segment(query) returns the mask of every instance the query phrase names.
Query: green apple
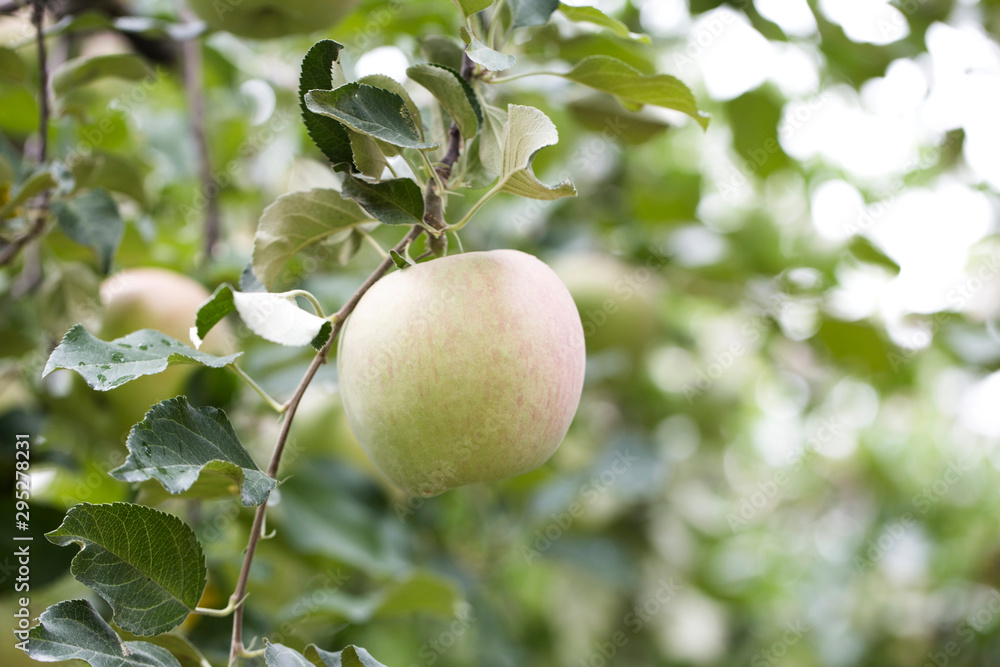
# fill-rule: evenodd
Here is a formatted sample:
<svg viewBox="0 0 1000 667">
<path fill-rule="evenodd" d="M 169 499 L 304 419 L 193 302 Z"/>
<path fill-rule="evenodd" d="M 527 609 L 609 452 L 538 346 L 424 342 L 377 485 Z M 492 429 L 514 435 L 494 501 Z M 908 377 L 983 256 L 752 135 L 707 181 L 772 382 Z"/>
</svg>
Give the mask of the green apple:
<svg viewBox="0 0 1000 667">
<path fill-rule="evenodd" d="M 258 39 L 267 39 L 296 34 L 309 33 L 332 26 L 353 10 L 360 0 L 326 0 L 319 2 L 303 0 L 188 0 L 188 4 L 193 11 L 212 28 L 227 31 L 240 36 Z"/>
<path fill-rule="evenodd" d="M 534 257 L 512 249 L 456 255 L 413 266 L 381 279 L 364 296 L 342 330 L 337 362 L 344 412 L 358 441 L 380 471 L 401 489 L 422 496 L 433 496 L 460 485 L 501 479 L 531 471 L 547 461 L 562 441 L 579 404 L 584 377 L 585 355 L 581 322 L 570 293 L 551 269 Z"/>
<path fill-rule="evenodd" d="M 553 269 L 569 289 L 578 307 L 584 330 L 587 350 L 592 353 L 618 348 L 633 354 L 640 354 L 655 334 L 656 321 L 654 312 L 655 300 L 660 280 L 656 266 L 628 264 L 610 255 L 594 252 L 577 252 L 563 255 L 553 262 Z"/>
<path fill-rule="evenodd" d="M 159 268 L 134 268 L 120 271 L 104 281 L 99 291 L 104 308 L 100 336 L 103 340 L 112 340 L 141 329 L 155 329 L 185 344 L 190 344 L 189 332 L 201 304 L 211 296 L 201 284 L 190 278 L 175 272 Z M 122 428 L 127 428 L 141 420 L 151 405 L 182 393 L 186 382 L 197 367 L 193 365 L 175 365 L 156 375 L 139 378 L 107 393 L 107 397 L 118 417 Z M 217 355 L 230 354 L 234 349 L 232 331 L 224 320 L 218 324 L 206 337 L 200 350 Z"/>
</svg>

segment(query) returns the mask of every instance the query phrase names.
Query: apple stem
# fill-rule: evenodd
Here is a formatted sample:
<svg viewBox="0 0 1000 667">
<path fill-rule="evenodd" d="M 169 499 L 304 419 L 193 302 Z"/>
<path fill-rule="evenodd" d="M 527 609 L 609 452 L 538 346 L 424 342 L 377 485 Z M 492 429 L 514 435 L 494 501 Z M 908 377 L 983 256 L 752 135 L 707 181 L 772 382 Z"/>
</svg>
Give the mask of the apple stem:
<svg viewBox="0 0 1000 667">
<path fill-rule="evenodd" d="M 330 336 L 322 348 L 317 352 L 292 396 L 284 407 L 285 416 L 266 473 L 276 479 L 281 458 L 286 445 L 292 423 L 302 397 L 322 364 L 326 362 L 327 356 L 345 321 L 368 290 L 395 265 L 390 257 L 383 260 L 355 292 L 331 318 L 333 326 Z M 252 562 L 263 530 L 267 505 L 266 500 L 257 507 L 236 586 L 231 599 L 241 600 L 246 596 Z M 229 667 L 237 667 L 239 658 L 248 654 L 243 642 L 243 605 L 235 607 L 229 661 Z M 424 231 L 422 227 L 414 225 L 392 250 L 402 254 Z"/>
</svg>

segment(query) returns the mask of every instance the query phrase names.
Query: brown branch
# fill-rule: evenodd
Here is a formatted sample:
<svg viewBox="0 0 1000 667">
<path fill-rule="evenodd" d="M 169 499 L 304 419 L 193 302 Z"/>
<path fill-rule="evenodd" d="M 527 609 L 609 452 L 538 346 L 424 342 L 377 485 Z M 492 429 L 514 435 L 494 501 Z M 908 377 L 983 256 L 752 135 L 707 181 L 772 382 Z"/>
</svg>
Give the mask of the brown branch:
<svg viewBox="0 0 1000 667">
<path fill-rule="evenodd" d="M 200 42 L 196 37 L 182 41 L 182 66 L 185 91 L 190 111 L 190 126 L 195 145 L 200 185 L 206 201 L 206 208 L 204 214 L 203 249 L 208 260 L 212 258 L 220 233 L 220 213 L 218 199 L 219 189 L 210 197 L 213 187 L 219 188 L 213 178 L 209 148 L 205 128 L 205 114 L 203 68 L 203 59 Z M 198 18 L 185 6 L 182 11 L 182 17 L 188 21 L 194 21 Z"/>
<path fill-rule="evenodd" d="M 32 224 L 24 234 L 13 239 L 0 250 L 0 265 L 5 265 L 13 261 L 24 245 L 25 245 L 42 233 L 46 217 L 44 212 L 40 212 L 34 216 Z"/>
<path fill-rule="evenodd" d="M 44 30 L 45 0 L 33 0 L 31 19 L 36 31 L 36 42 L 39 73 L 39 143 L 36 157 L 39 164 L 45 164 L 48 152 L 48 134 L 50 119 L 50 108 L 48 92 L 49 80 Z M 46 222 L 50 196 L 50 192 L 47 188 L 38 198 L 38 206 L 33 212 L 33 220 L 27 231 L 12 240 L 0 250 L 0 265 L 5 265 L 13 261 L 23 247 L 42 233 Z M 29 277 L 28 283 L 36 283 L 38 277 Z"/>
<path fill-rule="evenodd" d="M 428 181 L 424 195 L 424 212 L 423 221 L 429 228 L 437 230 L 444 230 L 446 226 L 443 213 L 444 205 L 442 194 L 438 192 L 437 179 L 432 179 Z M 440 165 L 435 168 L 442 183 L 446 183 L 450 180 L 453 168 L 461 153 L 462 141 L 462 135 L 457 125 L 453 120 L 449 129 L 449 142 L 448 147 Z M 447 238 L 444 233 L 429 235 L 428 242 L 432 252 L 438 256 L 444 255 L 447 249 Z M 468 82 L 474 75 L 474 64 L 467 54 L 463 53 L 461 76 Z"/>
<path fill-rule="evenodd" d="M 40 121 L 39 126 L 40 142 L 38 152 L 38 163 L 43 164 L 47 158 L 48 140 L 48 133 L 50 110 L 48 91 L 49 79 L 47 65 L 47 53 L 45 44 L 44 25 L 43 27 L 46 0 L 33 0 L 32 7 L 32 21 L 36 30 L 36 41 L 39 72 L 39 93 Z"/>
<path fill-rule="evenodd" d="M 267 475 L 276 478 L 281 458 L 287 442 L 292 422 L 302 397 L 322 364 L 326 362 L 327 356 L 346 319 L 353 311 L 362 297 L 394 264 L 391 258 L 386 257 L 333 317 L 333 327 L 329 338 L 320 351 L 316 354 L 288 403 L 276 444 L 267 468 Z M 252 562 L 262 531 L 267 505 L 266 501 L 257 508 L 236 587 L 230 599 L 234 602 L 242 601 L 246 594 Z M 230 667 L 235 667 L 240 656 L 245 650 L 242 634 L 244 605 L 240 604 L 235 609 L 229 661 Z M 413 226 L 407 234 L 392 250 L 402 254 L 420 235 L 424 230 L 418 226 Z"/>
</svg>

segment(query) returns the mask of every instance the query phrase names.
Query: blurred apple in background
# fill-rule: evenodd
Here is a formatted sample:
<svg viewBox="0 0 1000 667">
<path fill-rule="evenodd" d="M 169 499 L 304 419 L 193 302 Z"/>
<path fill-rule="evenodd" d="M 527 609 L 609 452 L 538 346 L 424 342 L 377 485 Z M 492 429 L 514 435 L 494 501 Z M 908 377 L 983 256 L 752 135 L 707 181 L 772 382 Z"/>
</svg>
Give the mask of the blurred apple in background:
<svg viewBox="0 0 1000 667">
<path fill-rule="evenodd" d="M 638 356 L 652 339 L 656 330 L 655 301 L 660 279 L 654 267 L 628 264 L 611 255 L 594 252 L 575 252 L 562 255 L 554 260 L 552 268 L 568 288 L 579 310 L 588 353 L 600 353 L 617 347 Z"/>
<path fill-rule="evenodd" d="M 156 330 L 190 346 L 189 332 L 199 308 L 211 295 L 206 288 L 189 277 L 162 268 L 132 268 L 118 272 L 103 282 L 100 291 L 104 312 L 99 338 L 112 340 L 141 329 Z M 126 429 L 140 421 L 153 404 L 184 392 L 186 383 L 200 368 L 194 364 L 174 365 L 161 373 L 136 379 L 106 393 L 122 427 Z M 224 320 L 210 330 L 200 350 L 217 355 L 231 354 L 235 349 L 232 330 Z"/>
<path fill-rule="evenodd" d="M 306 0 L 188 0 L 189 7 L 213 29 L 224 30 L 239 36 L 257 39 L 270 39 L 289 35 L 309 33 L 329 27 L 338 22 L 355 8 L 360 0 L 327 0 L 319 3 Z"/>
</svg>

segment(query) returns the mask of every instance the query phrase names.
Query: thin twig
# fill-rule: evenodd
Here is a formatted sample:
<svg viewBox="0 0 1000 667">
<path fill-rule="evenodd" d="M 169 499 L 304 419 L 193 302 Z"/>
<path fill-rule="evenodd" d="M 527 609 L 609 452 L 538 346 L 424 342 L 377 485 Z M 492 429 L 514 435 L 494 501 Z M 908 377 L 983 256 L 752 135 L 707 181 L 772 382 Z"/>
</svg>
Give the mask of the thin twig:
<svg viewBox="0 0 1000 667">
<path fill-rule="evenodd" d="M 204 211 L 203 248 L 207 259 L 212 258 L 220 233 L 219 186 L 214 182 L 209 149 L 205 128 L 205 113 L 202 51 L 199 39 L 192 38 L 182 41 L 182 63 L 185 91 L 189 106 L 191 131 L 195 144 L 200 184 L 206 202 Z M 182 10 L 182 16 L 187 21 L 194 21 L 198 19 L 185 6 Z"/>
<path fill-rule="evenodd" d="M 364 295 L 393 265 L 392 258 L 385 258 L 333 317 L 333 327 L 329 338 L 320 351 L 316 354 L 290 400 L 286 405 L 285 416 L 267 470 L 269 477 L 276 478 L 280 462 L 297 408 L 306 390 L 322 364 L 326 362 L 327 356 L 346 319 Z M 231 601 L 243 600 L 246 596 L 250 571 L 255 552 L 260 539 L 267 505 L 266 501 L 257 507 L 236 587 L 231 597 Z M 242 633 L 244 605 L 235 608 L 229 663 L 230 667 L 235 667 L 240 656 L 246 653 Z M 422 228 L 414 225 L 407 234 L 393 249 L 397 252 L 404 252 L 423 232 Z"/>
<path fill-rule="evenodd" d="M 39 77 L 39 143 L 36 157 L 39 164 L 44 164 L 48 154 L 48 136 L 50 117 L 50 108 L 48 92 L 49 79 L 44 29 L 44 18 L 45 0 L 33 0 L 31 20 L 35 28 Z M 38 198 L 38 206 L 33 210 L 31 224 L 27 231 L 12 240 L 0 250 L 0 265 L 5 265 L 11 262 L 25 245 L 41 234 L 45 226 L 51 193 L 47 188 Z M 20 292 L 28 291 L 41 277 L 37 276 L 26 276 L 27 280 L 22 282 L 18 290 Z"/>
<path fill-rule="evenodd" d="M 47 55 L 44 30 L 44 12 L 46 0 L 33 0 L 32 22 L 36 30 L 36 41 L 39 72 L 39 132 L 40 140 L 38 152 L 38 163 L 43 165 L 47 158 L 48 140 L 48 133 L 50 110 L 49 97 L 48 93 L 49 77 L 47 66 Z"/>
</svg>

